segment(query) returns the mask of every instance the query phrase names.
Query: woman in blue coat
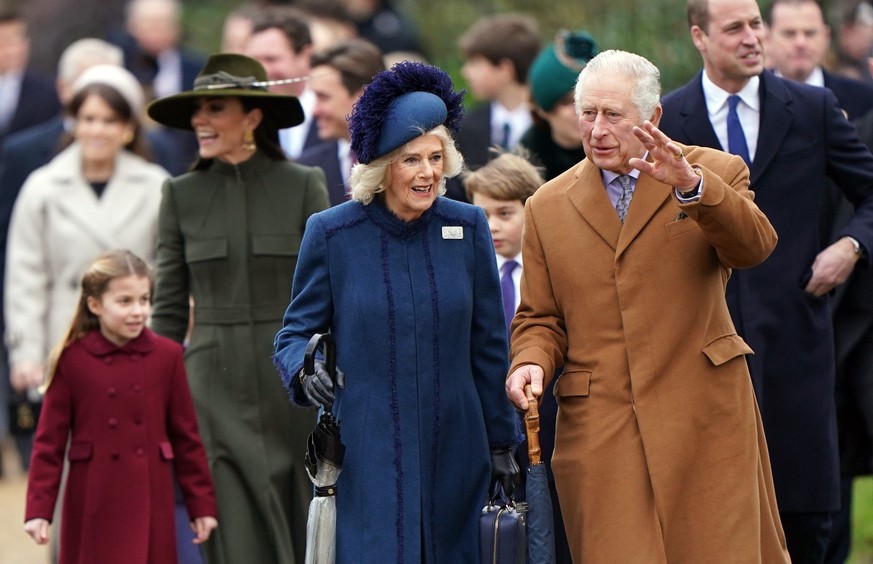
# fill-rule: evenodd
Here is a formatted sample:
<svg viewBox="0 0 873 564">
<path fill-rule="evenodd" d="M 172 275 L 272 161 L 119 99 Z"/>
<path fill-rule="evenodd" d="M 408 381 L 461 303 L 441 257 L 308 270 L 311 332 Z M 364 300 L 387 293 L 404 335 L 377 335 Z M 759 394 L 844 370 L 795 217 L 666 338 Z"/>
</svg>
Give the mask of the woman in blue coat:
<svg viewBox="0 0 873 564">
<path fill-rule="evenodd" d="M 513 412 L 502 393 L 507 367 L 507 344 L 496 264 L 487 221 L 481 209 L 441 197 L 446 178 L 457 174 L 464 164 L 448 130 L 456 128 L 462 116 L 461 95 L 453 93 L 450 78 L 438 68 L 416 63 L 400 63 L 375 77 L 356 105 L 351 117 L 352 146 L 359 163 L 352 172 L 352 201 L 312 216 L 307 224 L 294 277 L 292 299 L 276 341 L 275 361 L 292 401 L 300 406 L 331 405 L 342 426 L 342 438 L 347 450 L 337 486 L 337 562 L 478 562 L 478 518 L 493 479 L 511 490 L 519 472 L 510 452 L 518 437 Z M 321 364 L 312 377 L 302 375 L 304 349 L 313 334 L 330 331 L 337 342 L 337 364 L 344 372 L 344 387 L 336 392 Z"/>
</svg>

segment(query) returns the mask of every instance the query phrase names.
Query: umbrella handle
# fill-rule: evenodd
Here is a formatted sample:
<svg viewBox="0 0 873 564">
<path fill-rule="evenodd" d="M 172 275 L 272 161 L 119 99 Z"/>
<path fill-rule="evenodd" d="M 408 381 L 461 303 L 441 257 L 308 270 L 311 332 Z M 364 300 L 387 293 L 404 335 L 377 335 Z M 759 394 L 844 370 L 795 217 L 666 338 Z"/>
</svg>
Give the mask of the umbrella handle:
<svg viewBox="0 0 873 564">
<path fill-rule="evenodd" d="M 315 375 L 315 359 L 319 346 L 322 346 L 326 368 L 335 386 L 336 382 L 336 348 L 334 339 L 330 333 L 316 333 L 310 339 L 305 350 L 303 368 L 306 375 Z M 330 412 L 332 408 L 326 407 L 325 411 Z"/>
<path fill-rule="evenodd" d="M 539 437 L 540 428 L 537 398 L 533 395 L 530 384 L 527 384 L 524 389 L 529 406 L 524 418 L 527 437 L 529 465 L 533 465 L 542 464 Z"/>
</svg>

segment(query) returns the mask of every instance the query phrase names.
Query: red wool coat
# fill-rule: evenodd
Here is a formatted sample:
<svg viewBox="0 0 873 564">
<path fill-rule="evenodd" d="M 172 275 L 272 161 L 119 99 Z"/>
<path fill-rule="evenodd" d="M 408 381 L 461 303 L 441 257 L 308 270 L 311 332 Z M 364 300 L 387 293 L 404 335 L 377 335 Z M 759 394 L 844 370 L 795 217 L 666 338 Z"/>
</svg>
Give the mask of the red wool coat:
<svg viewBox="0 0 873 564">
<path fill-rule="evenodd" d="M 51 520 L 61 478 L 65 447 L 70 436 L 69 469 L 62 514 L 60 564 L 143 563 L 163 564 L 176 562 L 173 478 L 174 470 L 191 519 L 217 515 L 213 486 L 190 395 L 180 345 L 145 329 L 139 337 L 119 348 L 95 331 L 72 343 L 61 357 L 56 375 L 47 392 L 35 439 L 27 493 L 26 520 L 40 517 Z"/>
</svg>

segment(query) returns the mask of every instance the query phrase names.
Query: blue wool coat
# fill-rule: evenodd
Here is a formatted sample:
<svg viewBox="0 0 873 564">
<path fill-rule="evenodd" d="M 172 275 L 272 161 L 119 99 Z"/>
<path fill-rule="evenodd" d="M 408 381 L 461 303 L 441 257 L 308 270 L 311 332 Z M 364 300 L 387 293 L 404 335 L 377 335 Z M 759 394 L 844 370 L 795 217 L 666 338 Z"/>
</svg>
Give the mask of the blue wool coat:
<svg viewBox="0 0 873 564">
<path fill-rule="evenodd" d="M 330 330 L 337 342 L 337 365 L 345 372 L 345 389 L 338 391 L 334 411 L 342 425 L 342 440 L 347 448 L 338 486 L 337 563 L 478 562 L 478 518 L 487 496 L 491 473 L 489 446 L 514 444 L 517 440 L 515 417 L 502 389 L 508 366 L 507 343 L 496 263 L 486 217 L 480 209 L 441 197 L 418 219 L 407 224 L 391 214 L 378 199 L 367 206 L 352 201 L 312 216 L 307 224 L 293 283 L 292 300 L 276 339 L 275 361 L 294 403 L 307 404 L 297 379 L 308 340 L 315 333 Z"/>
</svg>

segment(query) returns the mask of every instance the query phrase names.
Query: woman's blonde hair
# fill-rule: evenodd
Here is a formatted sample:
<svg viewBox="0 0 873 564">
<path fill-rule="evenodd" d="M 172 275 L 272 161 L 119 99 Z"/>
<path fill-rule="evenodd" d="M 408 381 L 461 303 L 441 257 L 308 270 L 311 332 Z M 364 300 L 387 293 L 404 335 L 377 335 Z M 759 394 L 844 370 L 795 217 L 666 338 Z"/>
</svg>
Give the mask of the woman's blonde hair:
<svg viewBox="0 0 873 564">
<path fill-rule="evenodd" d="M 63 338 L 52 350 L 47 361 L 45 388 L 50 384 L 56 371 L 60 357 L 69 344 L 91 331 L 99 328 L 99 320 L 90 310 L 87 302 L 89 297 L 99 299 L 106 292 L 111 281 L 118 278 L 134 275 L 148 278 L 151 292 L 154 288 L 154 280 L 151 269 L 146 262 L 128 250 L 119 249 L 104 252 L 94 260 L 83 275 L 77 307 L 69 327 Z"/>
<path fill-rule="evenodd" d="M 366 164 L 358 163 L 352 170 L 350 178 L 351 194 L 351 199 L 360 202 L 364 205 L 370 204 L 376 195 L 386 190 L 390 177 L 390 166 L 406 151 L 406 144 Z M 448 130 L 445 126 L 441 125 L 428 131 L 421 131 L 421 135 L 432 135 L 438 138 L 442 143 L 444 164 L 438 194 L 443 195 L 446 190 L 446 179 L 458 175 L 464 167 L 464 160 Z"/>
</svg>

